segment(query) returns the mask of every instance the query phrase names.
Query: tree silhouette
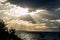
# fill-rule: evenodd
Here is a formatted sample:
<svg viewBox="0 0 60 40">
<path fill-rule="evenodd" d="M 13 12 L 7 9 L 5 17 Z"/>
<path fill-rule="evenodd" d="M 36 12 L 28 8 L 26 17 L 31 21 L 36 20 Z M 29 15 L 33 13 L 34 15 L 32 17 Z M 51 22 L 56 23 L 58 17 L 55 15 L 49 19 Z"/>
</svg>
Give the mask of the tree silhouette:
<svg viewBox="0 0 60 40">
<path fill-rule="evenodd" d="M 5 28 L 4 30 L 5 26 L 5 25 L 2 19 L 0 19 L 0 40 L 8 40 L 9 33 L 5 31 Z"/>
<path fill-rule="evenodd" d="M 0 29 L 3 29 L 5 26 L 4 22 L 2 22 L 4 21 L 0 19 Z"/>
<path fill-rule="evenodd" d="M 10 35 L 9 38 L 13 40 L 23 40 L 21 39 L 15 35 L 15 29 L 11 28 L 9 31 Z"/>
<path fill-rule="evenodd" d="M 0 40 L 12 40 L 10 39 L 15 40 L 22 40 L 18 37 L 17 36 L 16 34 L 15 36 L 15 29 L 11 29 L 10 32 L 10 34 L 8 31 L 4 31 L 7 30 L 3 21 L 3 20 L 0 19 Z"/>
</svg>

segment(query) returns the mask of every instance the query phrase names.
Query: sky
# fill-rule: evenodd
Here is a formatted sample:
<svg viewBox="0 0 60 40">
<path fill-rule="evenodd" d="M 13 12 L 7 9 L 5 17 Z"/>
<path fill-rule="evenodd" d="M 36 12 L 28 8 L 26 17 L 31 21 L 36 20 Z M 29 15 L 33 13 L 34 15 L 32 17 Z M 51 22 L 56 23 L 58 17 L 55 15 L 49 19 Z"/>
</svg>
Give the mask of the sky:
<svg viewBox="0 0 60 40">
<path fill-rule="evenodd" d="M 14 29 L 18 30 L 22 29 L 20 30 L 31 30 L 39 31 L 40 29 L 40 31 L 44 30 L 49 31 L 47 30 L 52 31 L 59 31 L 60 25 L 60 0 L 0 0 L 0 18 L 2 18 L 7 25 L 8 23 L 7 27 L 9 28 L 13 27 Z M 12 24 L 13 24 L 13 25 L 12 26 Z M 18 25 L 15 25 L 16 24 Z M 17 26 L 17 27 L 16 28 L 16 26 Z M 22 27 L 21 28 L 21 26 L 22 26 Z M 25 28 L 26 29 L 24 29 L 24 28 Z M 33 28 L 34 29 L 32 29 L 32 28 Z"/>
<path fill-rule="evenodd" d="M 7 1 L 13 4 L 20 5 L 23 7 L 27 6 L 25 7 L 37 8 L 48 8 L 48 9 L 52 8 L 56 8 L 60 7 L 59 4 L 60 6 L 60 0 L 9 0 Z"/>
</svg>

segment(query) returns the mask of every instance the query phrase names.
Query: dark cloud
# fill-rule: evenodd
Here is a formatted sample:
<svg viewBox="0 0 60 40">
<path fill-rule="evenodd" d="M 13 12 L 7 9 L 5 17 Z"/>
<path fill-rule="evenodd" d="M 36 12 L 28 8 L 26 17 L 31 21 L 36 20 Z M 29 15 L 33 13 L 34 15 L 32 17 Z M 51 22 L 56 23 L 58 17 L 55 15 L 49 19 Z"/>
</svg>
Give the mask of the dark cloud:
<svg viewBox="0 0 60 40">
<path fill-rule="evenodd" d="M 10 3 L 22 6 L 22 7 L 26 7 L 37 8 L 55 8 L 60 7 L 60 0 L 8 0 Z"/>
</svg>

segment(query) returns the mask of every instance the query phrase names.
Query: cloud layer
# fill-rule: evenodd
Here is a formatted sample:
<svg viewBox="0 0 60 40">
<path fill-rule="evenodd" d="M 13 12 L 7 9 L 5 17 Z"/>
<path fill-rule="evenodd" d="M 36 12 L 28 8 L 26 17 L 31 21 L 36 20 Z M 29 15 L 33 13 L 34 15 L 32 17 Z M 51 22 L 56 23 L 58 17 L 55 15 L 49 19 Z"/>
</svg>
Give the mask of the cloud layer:
<svg viewBox="0 0 60 40">
<path fill-rule="evenodd" d="M 44 23 L 40 23 L 40 24 L 33 24 L 31 21 L 23 21 L 23 20 L 18 20 L 16 19 L 16 20 L 13 19 L 13 20 L 10 20 L 6 22 L 5 20 L 6 24 L 8 25 L 6 27 L 8 27 L 10 29 L 10 28 L 13 28 L 17 30 L 20 30 L 20 31 L 53 31 L 53 32 L 58 32 L 60 27 L 59 26 L 60 26 L 60 20 L 47 20 L 47 19 L 44 21 Z M 47 20 L 47 21 L 46 20 Z"/>
<path fill-rule="evenodd" d="M 24 30 L 28 31 L 26 30 L 33 31 L 45 31 L 43 30 L 48 31 L 59 31 L 60 25 L 60 11 L 59 13 L 60 9 L 59 7 L 60 7 L 59 5 L 60 1 L 58 0 L 52 0 L 54 1 L 50 0 L 49 1 L 47 0 L 48 1 L 44 0 L 35 0 L 37 1 L 33 0 L 8 0 L 4 2 L 1 1 L 0 4 L 0 18 L 2 18 L 6 24 L 9 24 L 6 26 L 10 29 L 12 27 L 17 30 Z M 22 15 L 18 17 L 16 17 L 16 15 L 12 12 L 10 12 L 11 7 L 12 8 L 16 8 L 14 7 L 23 7 L 21 8 L 25 7 L 29 8 L 30 12 L 31 14 L 32 12 L 32 14 L 26 15 Z M 35 14 L 33 14 L 33 13 L 34 13 Z M 14 17 L 14 15 L 15 15 L 15 16 Z"/>
</svg>

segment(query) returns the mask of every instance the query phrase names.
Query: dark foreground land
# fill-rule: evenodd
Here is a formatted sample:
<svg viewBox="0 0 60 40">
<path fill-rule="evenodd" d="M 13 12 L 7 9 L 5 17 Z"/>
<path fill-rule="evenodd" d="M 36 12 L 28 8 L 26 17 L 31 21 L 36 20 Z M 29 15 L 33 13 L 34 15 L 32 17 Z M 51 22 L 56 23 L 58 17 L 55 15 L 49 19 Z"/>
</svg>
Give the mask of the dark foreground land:
<svg viewBox="0 0 60 40">
<path fill-rule="evenodd" d="M 60 32 L 21 32 L 17 31 L 16 34 L 16 35 L 22 39 L 23 40 L 60 40 L 60 33 L 59 35 Z"/>
</svg>

